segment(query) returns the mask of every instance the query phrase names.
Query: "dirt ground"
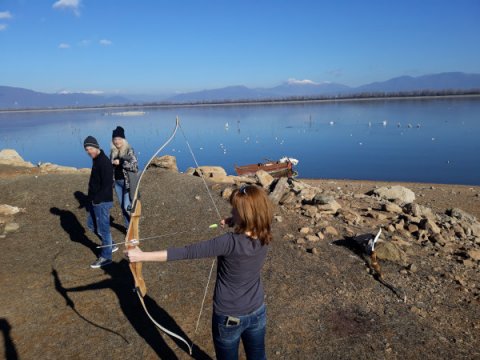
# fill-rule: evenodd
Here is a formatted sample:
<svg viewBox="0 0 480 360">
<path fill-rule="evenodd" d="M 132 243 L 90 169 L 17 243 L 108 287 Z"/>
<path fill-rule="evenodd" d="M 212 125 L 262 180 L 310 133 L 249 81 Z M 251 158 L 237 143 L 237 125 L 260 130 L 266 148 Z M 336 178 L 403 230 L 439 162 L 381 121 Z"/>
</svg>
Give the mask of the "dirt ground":
<svg viewBox="0 0 480 360">
<path fill-rule="evenodd" d="M 268 313 L 267 357 L 275 359 L 480 359 L 480 278 L 478 267 L 468 269 L 454 259 L 435 255 L 426 248 L 412 244 L 408 262 L 416 264 L 416 271 L 405 271 L 405 266 L 383 261 L 382 266 L 388 279 L 407 293 L 407 303 L 403 302 L 369 273 L 364 260 L 349 249 L 334 242 L 344 237 L 328 238 L 315 244 L 316 252 L 306 251 L 287 238 L 285 234 L 297 234 L 300 227 L 309 224 L 307 219 L 278 209 L 283 221 L 274 223 L 274 238 L 263 273 Z M 14 221 L 20 225 L 20 229 L 0 239 L 2 245 L 0 283 L 0 324 L 5 341 L 0 346 L 0 353 L 6 357 L 26 359 L 102 358 L 161 359 L 190 359 L 185 346 L 160 332 L 148 319 L 132 289 L 132 278 L 121 250 L 114 254 L 114 263 L 103 269 L 90 269 L 89 264 L 95 260 L 99 240 L 86 229 L 84 204 L 88 178 L 86 174 L 25 174 L 0 169 L 1 203 L 26 208 L 25 212 L 15 216 Z M 218 219 L 200 178 L 154 169 L 146 174 L 142 188 L 143 215 L 140 227 L 140 237 L 167 235 L 141 244 L 143 249 L 152 250 L 187 244 L 218 235 L 224 230 L 207 227 Z M 197 334 L 195 327 L 212 259 L 143 265 L 148 291 L 146 301 L 149 311 L 157 321 L 195 344 L 193 359 L 215 358 L 210 329 L 213 286 L 212 280 Z M 460 207 L 480 218 L 480 187 L 419 184 L 407 184 L 417 195 L 417 202 L 442 212 L 451 207 Z M 319 187 L 334 190 L 340 188 L 357 193 L 364 193 L 382 183 L 333 180 L 307 180 Z M 112 215 L 112 235 L 116 242 L 123 242 L 124 229 L 119 208 L 116 203 Z M 219 195 L 221 190 L 216 186 L 212 192 L 223 216 L 229 215 L 229 205 Z M 451 274 L 461 274 L 464 284 L 459 284 Z M 372 228 L 358 229 L 369 233 Z"/>
</svg>

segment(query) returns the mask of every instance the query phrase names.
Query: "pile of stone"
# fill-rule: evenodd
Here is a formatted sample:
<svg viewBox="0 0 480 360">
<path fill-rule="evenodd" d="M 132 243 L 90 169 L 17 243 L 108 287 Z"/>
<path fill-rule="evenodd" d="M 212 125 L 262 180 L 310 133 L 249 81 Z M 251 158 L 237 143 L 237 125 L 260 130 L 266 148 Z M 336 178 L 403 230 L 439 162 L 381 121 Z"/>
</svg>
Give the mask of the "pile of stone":
<svg viewBox="0 0 480 360">
<path fill-rule="evenodd" d="M 50 163 L 40 163 L 36 166 L 31 163 L 24 160 L 15 150 L 11 149 L 4 149 L 0 151 L 0 165 L 12 166 L 13 167 L 33 169 L 38 169 L 40 174 L 55 173 L 76 173 L 80 172 L 85 173 L 89 173 L 91 169 L 78 169 L 74 167 L 64 166 L 59 165 Z"/>
</svg>

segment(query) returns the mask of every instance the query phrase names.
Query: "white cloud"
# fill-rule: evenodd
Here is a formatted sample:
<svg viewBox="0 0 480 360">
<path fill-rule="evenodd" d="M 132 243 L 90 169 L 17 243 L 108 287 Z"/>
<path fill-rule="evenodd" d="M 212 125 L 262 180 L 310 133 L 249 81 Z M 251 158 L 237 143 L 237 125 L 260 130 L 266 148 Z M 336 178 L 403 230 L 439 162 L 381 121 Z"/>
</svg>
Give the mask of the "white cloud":
<svg viewBox="0 0 480 360">
<path fill-rule="evenodd" d="M 90 45 L 91 41 L 89 40 L 88 40 L 84 39 L 86 40 L 81 40 L 78 44 L 79 46 L 83 46 L 85 47 Z"/>
<path fill-rule="evenodd" d="M 112 45 L 112 41 L 105 39 L 101 39 L 99 42 L 100 45 L 104 46 L 108 46 Z"/>
<path fill-rule="evenodd" d="M 100 95 L 105 93 L 104 91 L 96 90 L 77 91 L 63 90 L 59 91 L 58 90 L 57 94 L 65 94 L 63 95 L 70 94 L 83 94 L 96 95 Z"/>
<path fill-rule="evenodd" d="M 7 26 L 6 24 L 0 24 L 0 31 L 6 30 Z"/>
<path fill-rule="evenodd" d="M 79 16 L 80 14 L 79 10 L 80 6 L 80 0 L 58 0 L 51 6 L 55 9 L 68 9 L 73 11 L 75 15 Z"/>
<path fill-rule="evenodd" d="M 5 12 L 0 12 L 0 19 L 11 19 L 12 17 L 11 13 L 8 11 L 3 11 Z"/>
<path fill-rule="evenodd" d="M 60 43 L 58 46 L 58 48 L 63 49 L 69 49 L 71 47 L 70 44 L 66 43 Z"/>
<path fill-rule="evenodd" d="M 317 83 L 311 80 L 306 79 L 302 80 L 298 80 L 293 78 L 289 78 L 291 79 L 288 79 L 287 83 L 291 85 L 305 85 L 307 84 L 312 85 L 316 85 Z"/>
</svg>

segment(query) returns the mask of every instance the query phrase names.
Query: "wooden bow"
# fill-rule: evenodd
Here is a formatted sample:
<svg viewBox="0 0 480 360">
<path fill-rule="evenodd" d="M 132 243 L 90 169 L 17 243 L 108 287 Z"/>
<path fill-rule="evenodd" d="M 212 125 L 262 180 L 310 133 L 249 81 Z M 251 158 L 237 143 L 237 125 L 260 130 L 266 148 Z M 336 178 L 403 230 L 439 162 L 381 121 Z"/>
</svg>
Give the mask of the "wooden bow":
<svg viewBox="0 0 480 360">
<path fill-rule="evenodd" d="M 139 222 L 142 208 L 140 199 L 139 198 L 139 190 L 143 176 L 153 160 L 171 141 L 174 138 L 179 126 L 179 120 L 177 116 L 175 127 L 172 134 L 167 140 L 155 153 L 147 163 L 144 170 L 141 174 L 137 184 L 132 204 L 131 216 L 127 233 L 125 240 L 125 248 L 128 250 L 134 249 L 137 245 L 131 241 L 135 239 L 140 239 L 139 228 Z M 145 312 L 152 322 L 162 331 L 170 336 L 179 340 L 187 346 L 191 356 L 192 354 L 192 346 L 184 338 L 160 325 L 149 313 L 144 300 L 147 290 L 144 278 L 142 272 L 142 262 L 137 262 L 133 263 L 129 263 L 130 270 L 134 279 L 135 287 L 134 289 L 137 294 L 140 301 Z"/>
</svg>

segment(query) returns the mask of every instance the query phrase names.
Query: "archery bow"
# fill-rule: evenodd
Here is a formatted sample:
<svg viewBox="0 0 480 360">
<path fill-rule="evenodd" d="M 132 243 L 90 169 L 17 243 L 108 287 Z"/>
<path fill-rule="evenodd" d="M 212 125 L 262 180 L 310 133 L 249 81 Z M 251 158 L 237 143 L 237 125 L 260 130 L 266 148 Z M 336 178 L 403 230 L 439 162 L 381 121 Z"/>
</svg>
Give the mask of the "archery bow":
<svg viewBox="0 0 480 360">
<path fill-rule="evenodd" d="M 131 240 L 140 239 L 139 232 L 139 221 L 141 214 L 141 203 L 139 198 L 139 190 L 143 176 L 151 163 L 154 159 L 172 140 L 174 138 L 179 126 L 179 120 L 177 116 L 175 127 L 171 135 L 167 140 L 154 154 L 147 163 L 138 180 L 132 203 L 131 217 L 126 237 L 125 238 L 125 248 L 129 251 L 138 245 Z M 190 355 L 192 355 L 192 346 L 189 342 L 179 335 L 167 329 L 158 323 L 149 313 L 144 300 L 147 290 L 144 278 L 142 272 L 142 262 L 131 263 L 130 261 L 129 266 L 134 279 L 135 287 L 134 289 L 137 294 L 140 301 L 145 312 L 152 322 L 162 331 L 172 337 L 184 343 L 188 347 Z"/>
</svg>

